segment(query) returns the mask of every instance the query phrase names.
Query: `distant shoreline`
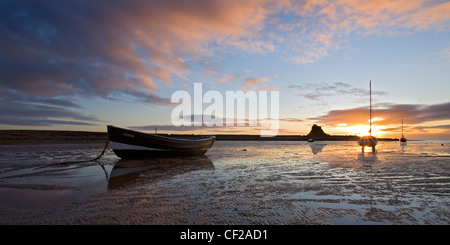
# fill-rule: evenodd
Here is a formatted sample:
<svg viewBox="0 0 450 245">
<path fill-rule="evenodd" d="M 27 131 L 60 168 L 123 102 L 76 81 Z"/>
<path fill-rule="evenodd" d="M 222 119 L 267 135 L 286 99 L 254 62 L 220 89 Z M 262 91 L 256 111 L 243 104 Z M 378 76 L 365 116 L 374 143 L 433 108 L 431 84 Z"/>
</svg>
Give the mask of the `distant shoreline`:
<svg viewBox="0 0 450 245">
<path fill-rule="evenodd" d="M 107 132 L 71 131 L 35 130 L 0 130 L 0 145 L 13 144 L 23 144 L 46 143 L 91 143 L 97 141 L 107 141 Z M 259 135 L 224 135 L 218 134 L 216 136 L 216 140 L 221 141 L 306 141 L 312 138 L 305 135 L 282 135 L 271 137 L 262 137 Z M 350 135 L 348 136 L 332 136 L 313 138 L 316 141 L 356 141 L 359 137 L 355 135 Z M 169 136 L 184 138 L 191 137 L 195 137 L 200 135 L 172 134 Z M 399 141 L 395 138 L 379 138 L 380 141 Z M 162 135 L 170 135 L 168 134 L 159 134 Z"/>
<path fill-rule="evenodd" d="M 27 144 L 50 143 L 91 143 L 96 141 L 103 142 L 107 140 L 107 132 L 97 132 L 75 131 L 32 130 L 0 130 L 0 145 L 17 144 Z"/>
</svg>

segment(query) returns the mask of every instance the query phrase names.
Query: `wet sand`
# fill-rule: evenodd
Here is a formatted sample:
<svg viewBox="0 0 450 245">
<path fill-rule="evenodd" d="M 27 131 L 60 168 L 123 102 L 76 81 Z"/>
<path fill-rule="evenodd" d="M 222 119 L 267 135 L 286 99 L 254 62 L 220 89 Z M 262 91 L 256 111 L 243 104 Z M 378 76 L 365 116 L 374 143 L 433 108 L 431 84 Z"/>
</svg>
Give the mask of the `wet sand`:
<svg viewBox="0 0 450 245">
<path fill-rule="evenodd" d="M 179 225 L 190 224 L 239 225 L 256 224 L 260 225 L 349 224 L 426 224 L 440 225 L 450 224 L 450 142 L 428 141 L 411 141 L 402 146 L 397 142 L 380 142 L 375 153 L 362 153 L 356 142 L 293 142 L 217 141 L 204 157 L 138 160 L 121 160 L 109 149 L 98 162 L 71 163 L 59 164 L 68 161 L 80 161 L 96 158 L 103 149 L 105 143 L 0 145 L 0 224 L 124 224 Z"/>
</svg>

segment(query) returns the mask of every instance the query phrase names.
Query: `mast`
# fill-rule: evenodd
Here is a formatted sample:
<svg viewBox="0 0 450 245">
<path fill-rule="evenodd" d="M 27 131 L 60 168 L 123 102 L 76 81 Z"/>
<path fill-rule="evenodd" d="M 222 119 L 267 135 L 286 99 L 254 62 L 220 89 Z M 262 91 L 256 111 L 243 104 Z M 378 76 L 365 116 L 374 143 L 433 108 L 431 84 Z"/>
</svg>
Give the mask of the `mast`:
<svg viewBox="0 0 450 245">
<path fill-rule="evenodd" d="M 358 139 L 358 143 L 361 147 L 362 145 L 362 150 L 364 153 L 364 148 L 367 146 L 372 148 L 372 152 L 375 153 L 375 146 L 377 145 L 378 141 L 378 139 L 374 136 L 372 136 L 372 107 L 371 88 L 371 81 L 370 79 L 369 85 L 370 101 L 369 108 L 370 114 L 369 123 L 370 125 L 369 136 L 363 136 Z"/>
<path fill-rule="evenodd" d="M 371 137 L 371 133 L 372 129 L 371 131 L 372 122 L 372 118 L 371 103 L 371 81 L 370 79 L 369 85 L 370 101 L 370 107 L 369 105 L 370 112 L 370 116 L 369 120 L 370 128 L 369 133 Z"/>
</svg>

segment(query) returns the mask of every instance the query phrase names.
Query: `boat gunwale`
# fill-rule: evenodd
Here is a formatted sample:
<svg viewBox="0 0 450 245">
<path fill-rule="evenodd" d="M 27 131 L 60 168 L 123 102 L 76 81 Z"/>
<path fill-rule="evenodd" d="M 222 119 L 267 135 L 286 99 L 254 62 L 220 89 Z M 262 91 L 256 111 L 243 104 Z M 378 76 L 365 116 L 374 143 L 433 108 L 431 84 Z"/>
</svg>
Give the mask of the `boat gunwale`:
<svg viewBox="0 0 450 245">
<path fill-rule="evenodd" d="M 133 133 L 142 136 L 146 137 L 150 137 L 177 142 L 199 142 L 208 141 L 217 137 L 215 136 L 203 136 L 191 138 L 178 138 L 160 135 L 147 133 L 122 128 L 110 125 L 108 125 L 108 134 L 110 128 L 113 128 L 121 131 Z"/>
</svg>

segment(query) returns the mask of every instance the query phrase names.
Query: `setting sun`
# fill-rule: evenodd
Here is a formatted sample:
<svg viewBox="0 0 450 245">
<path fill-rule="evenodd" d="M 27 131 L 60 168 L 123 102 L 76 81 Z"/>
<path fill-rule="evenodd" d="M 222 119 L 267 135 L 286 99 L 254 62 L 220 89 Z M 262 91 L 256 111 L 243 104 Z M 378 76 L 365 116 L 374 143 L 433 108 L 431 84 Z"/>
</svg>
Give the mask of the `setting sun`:
<svg viewBox="0 0 450 245">
<path fill-rule="evenodd" d="M 341 127 L 341 130 L 348 133 L 350 135 L 355 135 L 359 136 L 359 137 L 368 135 L 370 134 L 369 131 L 370 129 L 368 125 L 362 124 L 358 124 L 354 125 L 351 125 L 343 127 Z M 372 125 L 372 134 L 373 136 L 382 137 L 384 136 L 383 127 L 381 126 Z"/>
</svg>

